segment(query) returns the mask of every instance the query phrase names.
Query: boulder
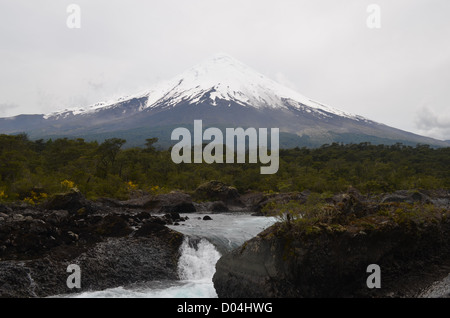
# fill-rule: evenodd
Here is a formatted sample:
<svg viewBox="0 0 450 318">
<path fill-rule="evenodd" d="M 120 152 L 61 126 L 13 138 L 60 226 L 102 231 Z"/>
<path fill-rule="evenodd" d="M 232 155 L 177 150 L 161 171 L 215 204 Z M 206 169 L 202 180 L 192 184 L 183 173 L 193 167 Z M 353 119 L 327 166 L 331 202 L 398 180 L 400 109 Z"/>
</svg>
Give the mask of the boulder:
<svg viewBox="0 0 450 318">
<path fill-rule="evenodd" d="M 384 195 L 381 200 L 381 203 L 393 203 L 397 202 L 404 203 L 409 203 L 411 204 L 415 202 L 430 203 L 431 203 L 431 200 L 429 196 L 424 193 L 420 191 L 413 191 L 401 190 L 393 193 Z"/>
<path fill-rule="evenodd" d="M 219 213 L 224 212 L 228 212 L 230 211 L 228 207 L 226 206 L 224 202 L 220 201 L 214 201 L 216 202 L 211 202 L 208 207 L 208 210 L 211 212 Z"/>
<path fill-rule="evenodd" d="M 5 205 L 1 204 L 0 205 L 0 213 L 7 213 L 5 214 L 12 212 L 12 209 L 9 207 Z"/>
<path fill-rule="evenodd" d="M 64 210 L 60 210 L 56 211 L 53 211 L 51 212 L 47 215 L 44 218 L 45 221 L 53 225 L 60 226 L 63 224 L 65 224 L 70 220 L 70 216 L 68 211 Z"/>
<path fill-rule="evenodd" d="M 196 209 L 192 202 L 181 202 L 183 203 L 165 205 L 160 208 L 158 212 L 161 213 L 191 213 L 196 212 Z"/>
<path fill-rule="evenodd" d="M 244 205 L 236 188 L 230 186 L 218 181 L 210 181 L 199 186 L 195 191 L 193 196 L 196 200 L 207 201 L 223 201 L 226 205 L 237 206 L 244 206 Z"/>
<path fill-rule="evenodd" d="M 76 189 L 72 189 L 69 193 L 57 194 L 52 197 L 46 202 L 42 204 L 42 208 L 49 210 L 65 210 L 72 214 L 76 214 L 78 211 L 82 211 L 86 213 L 91 213 L 96 211 L 97 209 L 95 205 L 92 202 L 88 201 L 80 191 Z"/>
<path fill-rule="evenodd" d="M 148 222 L 138 229 L 135 234 L 136 237 L 148 237 L 148 236 L 165 234 L 171 231 L 170 230 L 170 229 L 163 225 L 158 222 Z"/>
<path fill-rule="evenodd" d="M 185 220 L 180 216 L 181 215 L 177 212 L 172 212 L 164 215 L 164 219 L 169 223 L 177 222 Z"/>
<path fill-rule="evenodd" d="M 139 212 L 136 216 L 138 219 L 142 220 L 149 219 L 151 216 L 151 214 L 145 211 L 143 211 Z"/>
<path fill-rule="evenodd" d="M 177 191 L 166 194 L 163 194 L 152 197 L 146 201 L 143 205 L 144 208 L 155 212 L 162 213 L 192 213 L 197 211 L 192 201 L 192 197 L 187 194 L 182 192 L 175 192 Z"/>
</svg>

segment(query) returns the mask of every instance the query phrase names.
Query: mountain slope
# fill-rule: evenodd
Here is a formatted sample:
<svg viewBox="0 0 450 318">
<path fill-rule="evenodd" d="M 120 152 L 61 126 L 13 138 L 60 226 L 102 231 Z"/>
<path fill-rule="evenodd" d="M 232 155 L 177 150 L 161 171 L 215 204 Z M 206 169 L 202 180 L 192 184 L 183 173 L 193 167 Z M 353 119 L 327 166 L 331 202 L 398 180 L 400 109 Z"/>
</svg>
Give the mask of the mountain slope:
<svg viewBox="0 0 450 318">
<path fill-rule="evenodd" d="M 231 127 L 279 128 L 292 142 L 292 146 L 315 146 L 336 141 L 345 143 L 367 141 L 375 143 L 392 143 L 401 142 L 408 144 L 424 143 L 436 146 L 449 146 L 448 143 L 417 135 L 390 127 L 359 116 L 340 111 L 314 101 L 275 82 L 229 56 L 221 54 L 195 66 L 169 81 L 160 84 L 147 91 L 106 103 L 98 103 L 89 107 L 62 111 L 46 115 L 25 115 L 0 119 L 0 133 L 10 133 L 27 132 L 31 137 L 38 138 L 53 136 L 75 136 L 89 139 L 96 138 L 100 139 L 119 134 L 133 143 L 138 144 L 150 137 L 157 137 L 170 143 L 170 130 L 177 126 L 189 126 L 197 119 L 202 119 L 205 126 Z"/>
</svg>

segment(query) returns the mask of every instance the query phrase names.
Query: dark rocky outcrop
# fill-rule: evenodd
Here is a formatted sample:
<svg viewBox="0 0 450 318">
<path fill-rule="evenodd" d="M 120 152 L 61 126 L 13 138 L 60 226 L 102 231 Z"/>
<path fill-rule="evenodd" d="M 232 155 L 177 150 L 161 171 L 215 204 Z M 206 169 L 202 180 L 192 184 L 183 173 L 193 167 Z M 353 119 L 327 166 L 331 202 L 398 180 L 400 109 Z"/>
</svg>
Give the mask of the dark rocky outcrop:
<svg viewBox="0 0 450 318">
<path fill-rule="evenodd" d="M 171 279 L 178 279 L 177 266 L 180 246 L 183 240 L 183 235 L 166 227 L 167 221 L 164 217 L 153 216 L 144 209 L 117 208 L 88 201 L 76 191 L 65 195 L 60 195 L 39 207 L 24 207 L 11 205 L 5 213 L 0 213 L 0 297 L 39 297 L 116 287 L 143 281 Z M 71 291 L 66 284 L 66 280 L 69 275 L 66 271 L 69 264 L 78 264 L 82 269 L 82 289 Z M 46 210 L 51 207 L 56 210 Z M 71 202 L 75 207 L 71 208 Z"/>
<path fill-rule="evenodd" d="M 211 203 L 207 205 L 207 211 L 218 213 L 229 212 L 230 210 L 226 204 L 224 202 L 220 201 L 214 201 L 216 202 L 211 202 Z"/>
<path fill-rule="evenodd" d="M 261 212 L 262 208 L 268 203 L 273 202 L 278 202 L 289 199 L 294 200 L 305 197 L 306 193 L 275 194 L 267 195 L 260 193 L 255 193 L 243 195 L 239 194 L 236 188 L 218 181 L 211 181 L 201 185 L 191 194 L 179 191 L 173 191 L 169 193 L 155 195 L 147 194 L 142 194 L 142 196 L 137 196 L 129 200 L 123 201 L 107 198 L 100 198 L 97 202 L 98 204 L 112 208 L 143 209 L 152 213 L 182 213 L 205 212 L 221 213 L 226 212 Z"/>
<path fill-rule="evenodd" d="M 341 297 L 415 297 L 420 289 L 433 282 L 437 275 L 436 264 L 450 262 L 450 213 L 448 209 L 439 207 L 434 209 L 427 205 L 417 204 L 417 210 L 403 210 L 406 206 L 400 203 L 372 202 L 352 192 L 335 197 L 333 205 L 336 217 L 325 217 L 321 220 L 278 223 L 242 245 L 241 247 L 223 256 L 216 265 L 216 272 L 212 281 L 220 298 L 277 298 L 304 297 L 308 298 Z M 380 265 L 382 272 L 382 289 L 367 289 L 366 281 L 369 275 L 366 271 L 370 264 Z"/>
<path fill-rule="evenodd" d="M 97 202 L 105 206 L 113 208 L 142 209 L 152 213 L 187 213 L 198 212 L 191 196 L 186 193 L 178 191 L 173 191 L 169 193 L 155 195 L 147 194 L 124 201 L 120 201 L 115 199 L 105 198 L 100 198 Z"/>
<path fill-rule="evenodd" d="M 413 191 L 401 190 L 393 193 L 387 194 L 384 195 L 381 202 L 383 203 L 400 202 L 412 203 L 417 202 L 427 203 L 431 203 L 431 199 L 428 195 L 421 191 Z"/>
<path fill-rule="evenodd" d="M 0 205 L 0 213 L 7 213 L 12 212 L 12 209 L 9 207 L 5 205 L 1 204 Z"/>
<path fill-rule="evenodd" d="M 132 231 L 128 223 L 121 217 L 115 214 L 111 214 L 106 216 L 102 218 L 95 230 L 98 233 L 103 236 L 110 237 L 120 237 L 129 235 Z"/>
<path fill-rule="evenodd" d="M 414 296 L 414 294 L 405 295 L 400 292 L 398 284 L 414 267 L 423 270 L 428 257 L 439 257 L 431 252 L 437 249 L 435 245 L 436 239 L 441 240 L 450 234 L 448 228 L 443 234 L 442 229 L 429 229 L 438 231 L 439 238 L 430 232 L 423 236 L 406 231 L 387 229 L 378 233 L 362 233 L 353 235 L 348 233 L 326 232 L 312 240 L 302 241 L 274 235 L 272 228 L 233 252 L 221 258 L 216 266 L 217 270 L 214 279 L 214 285 L 220 298 L 287 298 L 359 297 Z M 366 285 L 366 270 L 369 264 L 377 264 L 381 266 L 383 278 L 382 282 L 383 290 L 369 290 Z M 441 246 L 442 255 L 450 251 Z M 446 244 L 450 244 L 448 238 Z"/>
<path fill-rule="evenodd" d="M 76 189 L 73 189 L 69 192 L 55 195 L 42 205 L 42 208 L 49 210 L 65 210 L 72 214 L 79 213 L 79 214 L 92 213 L 98 210 L 98 208 L 92 202 L 88 201 L 80 191 Z"/>
<path fill-rule="evenodd" d="M 143 205 L 143 208 L 156 212 L 161 213 L 170 213 L 174 212 L 179 213 L 188 213 L 197 212 L 192 200 L 191 196 L 185 193 L 181 192 L 172 192 L 167 194 L 162 194 L 150 197 Z"/>
<path fill-rule="evenodd" d="M 230 186 L 218 181 L 210 181 L 199 186 L 194 192 L 193 196 L 196 200 L 205 201 L 220 201 L 229 206 L 243 207 L 244 205 L 236 188 Z"/>
<path fill-rule="evenodd" d="M 259 215 L 264 215 L 264 209 L 267 205 L 274 204 L 284 204 L 293 201 L 304 203 L 309 195 L 308 191 L 303 192 L 279 193 L 266 194 L 257 192 L 257 193 L 250 192 L 245 194 L 241 196 L 241 199 L 251 212 L 255 212 Z"/>
<path fill-rule="evenodd" d="M 0 290 L 0 297 L 40 297 L 117 287 L 133 283 L 153 280 L 178 279 L 177 269 L 178 251 L 183 235 L 172 232 L 164 233 L 172 239 L 162 238 L 149 232 L 134 238 L 109 238 L 83 251 L 66 247 L 64 251 L 57 252 L 42 258 L 25 261 L 6 261 L 0 262 L 0 279 L 2 283 Z M 67 288 L 66 281 L 69 274 L 66 270 L 69 264 L 78 264 L 81 269 L 81 290 L 71 290 Z"/>
</svg>

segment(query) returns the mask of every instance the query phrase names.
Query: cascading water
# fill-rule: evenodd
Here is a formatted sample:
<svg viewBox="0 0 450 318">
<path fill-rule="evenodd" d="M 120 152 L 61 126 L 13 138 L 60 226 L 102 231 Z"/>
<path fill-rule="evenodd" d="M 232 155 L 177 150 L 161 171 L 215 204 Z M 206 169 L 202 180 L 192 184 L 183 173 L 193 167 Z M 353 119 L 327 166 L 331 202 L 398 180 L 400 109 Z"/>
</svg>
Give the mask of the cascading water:
<svg viewBox="0 0 450 318">
<path fill-rule="evenodd" d="M 211 280 L 215 272 L 215 265 L 221 256 L 221 255 L 213 245 L 205 239 L 201 239 L 200 242 L 192 244 L 189 238 L 186 237 L 181 247 L 181 254 L 178 265 L 178 271 L 179 275 L 182 280 Z"/>
<path fill-rule="evenodd" d="M 274 223 L 276 218 L 256 217 L 247 214 L 216 214 L 212 215 L 213 221 L 203 221 L 204 214 L 185 214 L 189 219 L 182 225 L 169 227 L 184 234 L 185 238 L 180 248 L 180 257 L 178 263 L 178 272 L 180 280 L 176 281 L 153 281 L 137 286 L 129 286 L 110 289 L 104 291 L 86 292 L 71 297 L 104 298 L 215 298 L 217 295 L 212 282 L 212 278 L 215 272 L 215 266 L 221 255 L 241 245 Z"/>
</svg>

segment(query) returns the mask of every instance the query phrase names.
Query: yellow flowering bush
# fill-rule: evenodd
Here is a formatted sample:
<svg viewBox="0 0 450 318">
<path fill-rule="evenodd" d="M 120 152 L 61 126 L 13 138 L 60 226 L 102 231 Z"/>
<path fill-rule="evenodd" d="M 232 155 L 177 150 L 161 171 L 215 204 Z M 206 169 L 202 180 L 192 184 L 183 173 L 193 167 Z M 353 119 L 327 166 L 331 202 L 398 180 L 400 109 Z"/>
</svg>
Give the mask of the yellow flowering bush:
<svg viewBox="0 0 450 318">
<path fill-rule="evenodd" d="M 35 203 L 33 199 L 29 197 L 28 197 L 24 199 L 23 198 L 23 202 L 24 202 L 30 205 L 35 205 Z"/>
<path fill-rule="evenodd" d="M 0 201 L 6 200 L 8 197 L 8 195 L 6 195 L 4 190 L 0 190 Z"/>
<path fill-rule="evenodd" d="M 35 191 L 31 191 L 31 195 L 30 196 L 23 199 L 24 202 L 31 205 L 34 205 L 43 201 L 48 198 L 48 194 L 46 193 L 36 193 Z"/>
<path fill-rule="evenodd" d="M 69 190 L 75 187 L 75 183 L 73 181 L 65 180 L 61 182 L 61 185 L 64 190 Z"/>
<path fill-rule="evenodd" d="M 151 188 L 152 193 L 153 192 L 158 192 L 159 189 L 160 191 L 160 187 L 157 185 Z"/>
<path fill-rule="evenodd" d="M 131 181 L 129 181 L 128 183 L 127 181 L 127 186 L 128 190 L 136 190 L 138 187 L 139 186 Z"/>
</svg>

